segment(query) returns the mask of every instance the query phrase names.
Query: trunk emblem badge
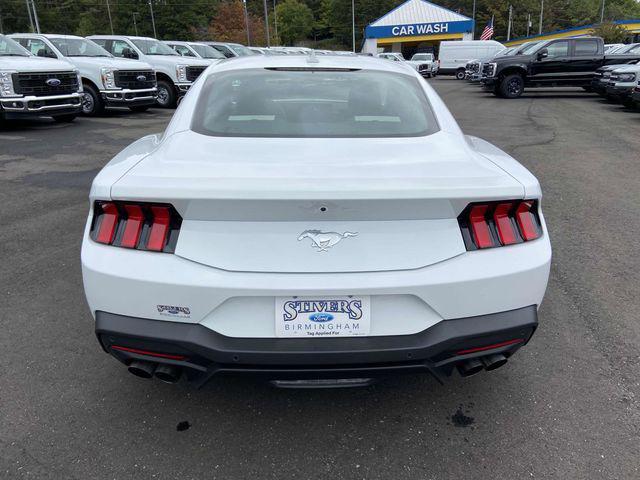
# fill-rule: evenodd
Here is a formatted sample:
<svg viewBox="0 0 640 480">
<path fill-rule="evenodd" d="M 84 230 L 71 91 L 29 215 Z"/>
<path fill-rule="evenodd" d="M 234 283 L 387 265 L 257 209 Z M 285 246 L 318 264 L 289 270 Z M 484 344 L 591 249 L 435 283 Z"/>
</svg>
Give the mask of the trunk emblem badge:
<svg viewBox="0 0 640 480">
<path fill-rule="evenodd" d="M 333 232 L 325 232 L 315 229 L 309 229 L 311 230 L 306 230 L 299 235 L 298 241 L 302 241 L 306 238 L 310 238 L 312 242 L 311 246 L 319 252 L 324 252 L 338 243 L 344 238 L 353 237 L 359 234 L 356 232 L 351 232 L 347 231 L 343 233 Z"/>
</svg>

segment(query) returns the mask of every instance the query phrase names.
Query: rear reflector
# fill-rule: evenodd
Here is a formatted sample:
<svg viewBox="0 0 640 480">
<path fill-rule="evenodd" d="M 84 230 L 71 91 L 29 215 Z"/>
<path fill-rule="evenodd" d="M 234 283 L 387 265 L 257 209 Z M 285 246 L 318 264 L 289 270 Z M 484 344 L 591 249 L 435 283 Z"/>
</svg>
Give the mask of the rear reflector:
<svg viewBox="0 0 640 480">
<path fill-rule="evenodd" d="M 114 350 L 120 351 L 142 355 L 168 359 L 175 360 L 184 360 L 188 357 L 181 355 L 171 354 L 155 352 L 144 350 L 127 347 L 122 346 L 112 345 L 110 348 Z"/>
<path fill-rule="evenodd" d="M 516 344 L 524 342 L 524 339 L 514 339 L 512 340 L 506 341 L 489 345 L 461 350 L 456 352 L 456 355 L 463 355 L 483 351 L 490 350 L 502 347 Z"/>
<path fill-rule="evenodd" d="M 465 244 L 467 250 L 474 250 L 511 245 L 537 239 L 541 236 L 542 230 L 540 221 L 537 211 L 538 206 L 536 200 L 508 200 L 504 201 L 469 204 L 458 217 L 458 221 Z"/>
<path fill-rule="evenodd" d="M 180 216 L 171 205 L 123 202 L 103 202 L 97 201 L 94 207 L 94 215 L 90 235 L 94 241 L 108 245 L 141 250 L 146 250 L 169 253 L 174 253 L 182 221 Z"/>
</svg>

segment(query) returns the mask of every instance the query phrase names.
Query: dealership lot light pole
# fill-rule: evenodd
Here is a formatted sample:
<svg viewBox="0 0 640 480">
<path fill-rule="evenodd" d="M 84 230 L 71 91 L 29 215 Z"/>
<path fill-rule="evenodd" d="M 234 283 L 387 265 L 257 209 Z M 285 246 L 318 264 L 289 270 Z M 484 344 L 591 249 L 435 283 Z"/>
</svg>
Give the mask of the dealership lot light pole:
<svg viewBox="0 0 640 480">
<path fill-rule="evenodd" d="M 543 19 L 544 5 L 544 0 L 541 0 L 540 18 L 539 21 L 539 34 L 542 34 Z"/>
<path fill-rule="evenodd" d="M 111 32 L 112 36 L 114 33 L 114 31 L 113 26 L 111 13 L 110 9 L 109 0 L 106 0 L 106 3 L 109 20 Z"/>
<path fill-rule="evenodd" d="M 354 53 L 356 51 L 355 40 L 355 0 L 352 0 L 352 47 Z"/>
<path fill-rule="evenodd" d="M 156 29 L 154 15 L 152 4 L 152 0 L 149 0 L 149 5 L 152 23 L 153 30 L 154 34 L 154 38 L 157 38 L 157 34 Z"/>
<path fill-rule="evenodd" d="M 263 0 L 264 13 L 265 21 L 265 30 L 267 47 L 270 47 L 270 35 L 269 26 L 268 15 L 267 0 Z"/>
</svg>

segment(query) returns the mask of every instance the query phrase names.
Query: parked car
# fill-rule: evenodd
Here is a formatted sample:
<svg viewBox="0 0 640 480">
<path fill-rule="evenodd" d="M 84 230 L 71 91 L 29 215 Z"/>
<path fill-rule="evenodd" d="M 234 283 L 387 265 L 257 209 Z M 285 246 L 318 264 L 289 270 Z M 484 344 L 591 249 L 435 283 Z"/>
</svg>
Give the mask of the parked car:
<svg viewBox="0 0 640 480">
<path fill-rule="evenodd" d="M 219 51 L 227 58 L 255 55 L 253 52 L 243 45 L 235 43 L 222 42 L 218 42 L 204 41 L 204 43 L 214 48 Z"/>
<path fill-rule="evenodd" d="M 490 57 L 505 49 L 505 46 L 498 42 L 493 40 L 475 40 L 471 41 L 442 41 L 440 45 L 438 58 L 440 62 L 439 69 L 439 73 L 443 75 L 455 75 L 457 79 L 461 80 L 465 78 L 465 67 L 468 62 L 473 59 Z"/>
<path fill-rule="evenodd" d="M 605 44 L 604 47 L 604 52 L 605 54 L 609 54 L 613 53 L 617 50 L 624 47 L 625 45 L 626 44 L 619 43 L 616 43 L 612 44 Z"/>
<path fill-rule="evenodd" d="M 639 108 L 640 110 L 640 84 L 634 88 L 631 98 L 633 102 L 635 108 Z"/>
<path fill-rule="evenodd" d="M 9 35 L 32 53 L 44 51 L 44 56 L 69 61 L 80 73 L 83 89 L 82 113 L 86 115 L 96 115 L 102 113 L 106 107 L 126 107 L 137 112 L 144 111 L 155 104 L 157 93 L 155 72 L 150 65 L 144 62 L 118 59 L 97 44 L 82 37 L 66 35 L 21 33 Z"/>
<path fill-rule="evenodd" d="M 424 77 L 430 78 L 437 75 L 438 67 L 438 62 L 436 61 L 433 53 L 415 53 L 407 63 L 412 66 Z"/>
<path fill-rule="evenodd" d="M 526 88 L 541 87 L 571 86 L 589 88 L 594 74 L 598 68 L 604 65 L 624 62 L 640 58 L 640 52 L 621 55 L 604 55 L 604 43 L 600 37 L 578 37 L 576 38 L 564 38 L 541 42 L 515 56 L 497 58 L 483 66 L 483 86 L 498 96 L 506 98 L 518 98 Z"/>
<path fill-rule="evenodd" d="M 378 58 L 399 62 L 404 62 L 406 61 L 401 53 L 384 52 L 376 55 Z"/>
<path fill-rule="evenodd" d="M 198 58 L 211 61 L 209 63 L 216 63 L 219 61 L 228 58 L 218 50 L 206 44 L 198 42 L 174 41 L 165 41 L 165 43 L 180 55 L 186 57 Z"/>
<path fill-rule="evenodd" d="M 140 60 L 150 65 L 155 70 L 157 79 L 157 104 L 164 108 L 174 108 L 179 97 L 183 96 L 202 72 L 210 65 L 210 61 L 197 58 L 190 58 L 182 57 L 167 45 L 153 38 L 133 36 L 103 35 L 95 35 L 87 37 L 105 49 L 114 56 L 122 58 Z"/>
<path fill-rule="evenodd" d="M 500 367 L 533 336 L 550 271 L 551 247 L 541 208 L 541 188 L 535 177 L 512 157 L 484 140 L 464 135 L 442 100 L 417 72 L 400 63 L 358 56 L 255 56 L 211 66 L 183 102 L 162 135 L 145 136 L 120 152 L 93 180 L 81 254 L 84 288 L 101 347 L 138 376 L 176 382 L 182 375 L 201 384 L 218 374 L 258 375 L 284 386 L 325 379 L 323 384 L 362 385 L 375 376 L 427 371 L 440 379 L 457 369 L 464 376 Z"/>
<path fill-rule="evenodd" d="M 606 97 L 611 100 L 618 101 L 629 107 L 633 107 L 633 101 L 632 97 L 633 91 L 638 84 L 638 80 L 640 77 L 640 65 L 636 64 L 637 65 L 628 65 L 612 70 L 606 90 Z"/>
<path fill-rule="evenodd" d="M 56 122 L 69 122 L 74 120 L 81 108 L 81 96 L 82 88 L 79 73 L 75 67 L 66 61 L 35 56 L 7 36 L 0 34 L 0 121 L 13 117 L 44 116 L 51 116 Z"/>
<path fill-rule="evenodd" d="M 621 64 L 605 65 L 597 69 L 592 78 L 589 90 L 590 90 L 602 96 L 606 95 L 606 91 L 612 71 L 627 65 L 637 64 L 640 60 L 630 60 Z"/>
</svg>

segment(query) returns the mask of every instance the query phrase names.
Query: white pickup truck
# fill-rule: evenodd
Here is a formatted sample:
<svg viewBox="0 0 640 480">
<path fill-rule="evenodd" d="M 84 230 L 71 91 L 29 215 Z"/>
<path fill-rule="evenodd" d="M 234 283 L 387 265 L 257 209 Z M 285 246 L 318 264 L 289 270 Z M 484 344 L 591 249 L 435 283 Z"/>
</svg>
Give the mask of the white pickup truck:
<svg viewBox="0 0 640 480">
<path fill-rule="evenodd" d="M 82 113 L 86 115 L 97 115 L 102 113 L 106 107 L 128 107 L 133 111 L 143 111 L 155 104 L 157 94 L 155 73 L 148 63 L 118 59 L 96 44 L 82 37 L 65 35 L 50 35 L 26 33 L 8 35 L 32 53 L 44 56 L 68 61 L 79 70 L 83 87 Z"/>
<path fill-rule="evenodd" d="M 0 34 L 0 122 L 8 117 L 41 116 L 51 116 L 56 122 L 70 122 L 77 116 L 81 107 L 81 85 L 78 71 L 70 64 L 64 61 L 35 57 L 14 41 Z"/>
<path fill-rule="evenodd" d="M 172 108 L 176 106 L 178 98 L 185 94 L 200 74 L 211 64 L 210 60 L 182 57 L 167 45 L 153 38 L 145 37 L 109 35 L 97 35 L 87 37 L 104 48 L 114 56 L 129 59 L 138 59 L 150 64 L 156 72 L 158 93 L 157 102 L 161 107 Z"/>
</svg>

